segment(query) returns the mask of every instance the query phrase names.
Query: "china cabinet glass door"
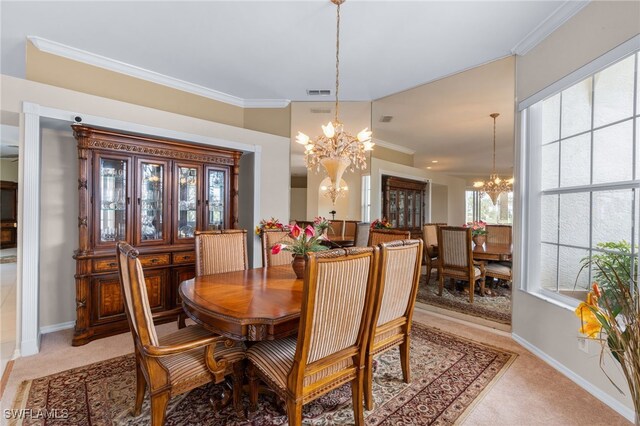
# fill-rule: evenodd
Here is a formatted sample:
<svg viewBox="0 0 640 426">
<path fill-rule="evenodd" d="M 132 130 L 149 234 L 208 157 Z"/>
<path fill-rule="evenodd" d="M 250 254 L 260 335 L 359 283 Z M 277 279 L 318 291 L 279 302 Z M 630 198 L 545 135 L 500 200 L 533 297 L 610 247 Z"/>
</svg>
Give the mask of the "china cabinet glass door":
<svg viewBox="0 0 640 426">
<path fill-rule="evenodd" d="M 200 219 L 198 216 L 200 201 L 200 191 L 201 167 L 194 165 L 183 165 L 177 164 L 175 178 L 177 188 L 176 193 L 177 215 L 176 214 L 177 226 L 174 240 L 184 240 L 193 239 L 195 232 L 199 226 Z"/>
<path fill-rule="evenodd" d="M 206 217 L 206 229 L 223 229 L 230 226 L 227 219 L 228 203 L 227 195 L 228 193 L 228 173 L 226 169 L 222 169 L 211 167 L 206 168 L 206 202 L 207 206 Z"/>
<path fill-rule="evenodd" d="M 398 226 L 397 219 L 397 192 L 395 191 L 390 191 L 389 196 L 389 217 L 388 219 L 391 224 L 394 229 Z"/>
<path fill-rule="evenodd" d="M 99 164 L 97 181 L 98 187 L 97 196 L 95 201 L 98 207 L 98 221 L 97 245 L 101 245 L 113 243 L 122 240 L 127 240 L 127 222 L 128 184 L 129 158 L 110 158 L 98 156 L 98 162 Z"/>
<path fill-rule="evenodd" d="M 153 243 L 162 242 L 167 239 L 167 224 L 166 209 L 167 205 L 166 182 L 166 177 L 167 163 L 163 161 L 153 161 L 138 159 L 138 182 L 139 186 L 138 197 L 138 220 L 137 224 L 138 228 L 137 235 L 140 243 Z"/>
</svg>

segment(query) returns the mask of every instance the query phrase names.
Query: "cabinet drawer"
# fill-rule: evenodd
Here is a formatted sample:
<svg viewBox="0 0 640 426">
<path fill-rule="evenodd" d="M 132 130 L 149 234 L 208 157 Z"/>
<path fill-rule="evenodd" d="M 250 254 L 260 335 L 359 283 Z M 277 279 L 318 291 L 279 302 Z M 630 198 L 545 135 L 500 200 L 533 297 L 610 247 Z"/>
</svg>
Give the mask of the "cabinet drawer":
<svg viewBox="0 0 640 426">
<path fill-rule="evenodd" d="M 175 264 L 179 264 L 194 263 L 196 258 L 194 250 L 189 252 L 185 252 L 175 253 L 173 255 L 173 263 Z"/>
<path fill-rule="evenodd" d="M 115 257 L 110 258 L 94 259 L 93 263 L 93 267 L 94 271 L 99 272 L 105 272 L 114 271 L 118 269 L 118 265 L 117 260 Z"/>
<path fill-rule="evenodd" d="M 167 252 L 163 254 L 154 254 L 142 255 L 138 256 L 142 266 L 145 267 L 162 266 L 170 264 L 170 256 Z"/>
</svg>

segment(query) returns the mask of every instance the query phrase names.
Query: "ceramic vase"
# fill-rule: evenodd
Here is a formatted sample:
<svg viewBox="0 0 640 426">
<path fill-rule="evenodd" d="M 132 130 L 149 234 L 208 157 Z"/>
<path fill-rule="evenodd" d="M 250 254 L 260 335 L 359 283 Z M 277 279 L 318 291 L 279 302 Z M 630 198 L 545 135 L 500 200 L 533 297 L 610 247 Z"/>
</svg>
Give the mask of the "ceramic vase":
<svg viewBox="0 0 640 426">
<path fill-rule="evenodd" d="M 476 235 L 472 237 L 473 242 L 477 245 L 483 245 L 486 241 L 486 235 Z"/>
<path fill-rule="evenodd" d="M 305 256 L 301 255 L 293 255 L 292 266 L 297 278 L 301 279 L 304 278 L 304 273 L 306 265 L 306 263 Z"/>
</svg>

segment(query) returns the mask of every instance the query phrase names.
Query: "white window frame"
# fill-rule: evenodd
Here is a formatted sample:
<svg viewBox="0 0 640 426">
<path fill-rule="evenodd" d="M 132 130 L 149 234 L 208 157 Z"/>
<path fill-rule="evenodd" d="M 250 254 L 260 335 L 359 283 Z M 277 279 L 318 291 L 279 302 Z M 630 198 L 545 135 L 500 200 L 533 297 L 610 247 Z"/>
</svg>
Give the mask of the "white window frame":
<svg viewBox="0 0 640 426">
<path fill-rule="evenodd" d="M 514 195 L 514 278 L 520 282 L 519 288 L 524 291 L 560 306 L 573 309 L 579 304 L 579 300 L 541 288 L 539 276 L 541 237 L 540 218 L 541 193 L 567 193 L 590 190 L 622 189 L 640 187 L 639 171 L 635 175 L 636 179 L 620 185 L 615 184 L 585 185 L 584 186 L 541 191 L 540 184 L 540 175 L 541 153 L 534 141 L 540 140 L 539 127 L 531 124 L 540 118 L 541 101 L 555 95 L 640 50 L 640 34 L 631 39 L 523 101 L 518 106 L 517 132 L 520 142 L 516 144 L 515 172 L 518 177 Z M 637 116 L 640 105 L 636 105 L 637 97 L 634 92 L 634 103 L 633 126 L 639 120 Z M 639 135 L 635 133 L 635 139 L 632 143 L 637 144 Z M 632 232 L 637 236 L 637 232 L 632 225 Z M 639 66 L 636 58 L 636 73 Z M 633 168 L 637 164 L 634 157 Z M 636 149 L 636 156 L 640 154 Z"/>
<path fill-rule="evenodd" d="M 362 222 L 370 222 L 371 214 L 371 175 L 361 175 L 362 182 L 361 189 L 362 187 L 361 202 L 362 200 L 361 209 L 361 214 Z"/>
</svg>

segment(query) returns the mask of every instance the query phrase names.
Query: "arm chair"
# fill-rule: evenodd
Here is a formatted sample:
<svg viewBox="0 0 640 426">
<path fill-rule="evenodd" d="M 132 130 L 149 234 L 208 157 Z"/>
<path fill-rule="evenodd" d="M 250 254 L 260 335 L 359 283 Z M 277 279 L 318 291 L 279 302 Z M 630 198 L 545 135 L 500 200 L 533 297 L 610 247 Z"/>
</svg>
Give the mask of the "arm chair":
<svg viewBox="0 0 640 426">
<path fill-rule="evenodd" d="M 471 228 L 445 226 L 447 227 L 438 227 L 438 236 L 439 258 L 438 266 L 439 280 L 439 295 L 442 296 L 445 278 L 451 278 L 469 282 L 469 293 L 470 303 L 473 303 L 475 286 L 476 281 L 480 279 L 481 295 L 484 295 L 485 279 L 485 269 L 484 264 L 473 260 Z"/>
<path fill-rule="evenodd" d="M 380 244 L 380 260 L 378 272 L 378 284 L 376 293 L 374 297 L 374 306 L 366 358 L 365 371 L 365 406 L 367 410 L 372 410 L 374 404 L 372 392 L 373 370 L 373 356 L 398 346 L 400 351 L 400 360 L 405 384 L 410 382 L 410 370 L 409 359 L 411 321 L 420 279 L 423 244 L 422 240 L 404 240 Z"/>
<path fill-rule="evenodd" d="M 248 269 L 247 244 L 247 231 L 236 229 L 227 229 L 223 230 L 203 231 L 195 231 L 196 267 L 196 276 L 208 275 L 212 274 L 237 271 Z"/>
<path fill-rule="evenodd" d="M 359 222 L 356 227 L 356 232 L 355 241 L 354 245 L 358 247 L 364 247 L 368 246 L 369 235 L 370 231 L 370 223 L 366 222 Z"/>
<path fill-rule="evenodd" d="M 286 402 L 289 425 L 296 426 L 301 425 L 303 405 L 351 381 L 355 425 L 364 425 L 363 398 L 364 364 L 373 305 L 373 295 L 375 291 L 378 249 L 372 247 L 354 248 L 330 250 L 309 254 L 305 274 L 298 337 L 258 342 L 248 350 L 249 365 L 250 411 L 254 412 L 257 408 L 258 378 L 264 382 Z"/>
<path fill-rule="evenodd" d="M 381 243 L 386 242 L 410 239 L 411 235 L 410 231 L 405 231 L 394 229 L 371 229 L 369 235 L 368 246 L 376 246 Z"/>
<path fill-rule="evenodd" d="M 265 229 L 261 231 L 262 253 L 262 261 L 264 267 L 280 266 L 281 265 L 291 264 L 292 260 L 291 252 L 283 251 L 275 255 L 271 253 L 271 249 L 274 245 L 279 243 L 288 244 L 292 242 L 292 239 L 288 236 L 290 232 L 274 229 Z"/>
<path fill-rule="evenodd" d="M 428 223 L 423 225 L 424 257 L 426 268 L 427 284 L 429 283 L 432 269 L 438 269 L 438 253 L 437 230 L 439 226 L 447 226 L 447 223 Z"/>
<path fill-rule="evenodd" d="M 163 337 L 158 337 L 153 323 L 142 266 L 138 258 L 139 252 L 126 243 L 119 242 L 116 249 L 121 287 L 124 298 L 126 315 L 134 341 L 136 361 L 136 394 L 134 416 L 140 414 L 146 388 L 149 389 L 151 405 L 151 425 L 158 426 L 163 424 L 167 405 L 171 396 L 182 394 L 210 382 L 221 383 L 226 375 L 233 374 L 233 400 L 236 413 L 242 415 L 241 391 L 243 374 L 241 361 L 245 358 L 244 347 L 220 336 L 216 336 L 198 325 L 190 326 Z"/>
</svg>

